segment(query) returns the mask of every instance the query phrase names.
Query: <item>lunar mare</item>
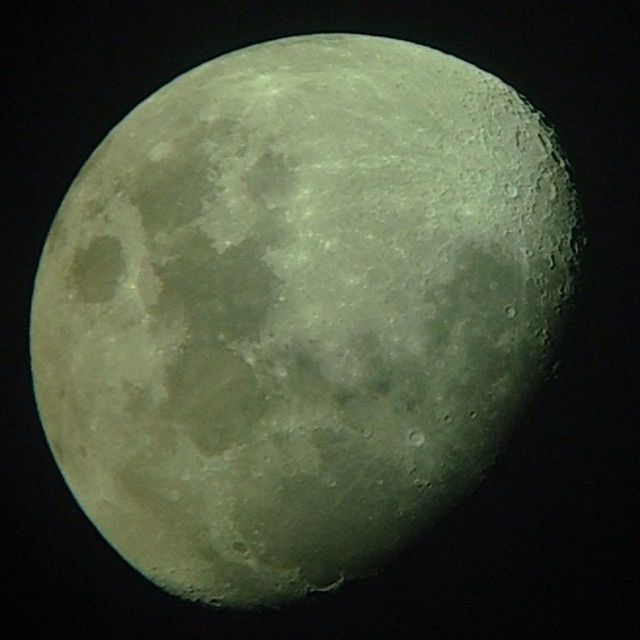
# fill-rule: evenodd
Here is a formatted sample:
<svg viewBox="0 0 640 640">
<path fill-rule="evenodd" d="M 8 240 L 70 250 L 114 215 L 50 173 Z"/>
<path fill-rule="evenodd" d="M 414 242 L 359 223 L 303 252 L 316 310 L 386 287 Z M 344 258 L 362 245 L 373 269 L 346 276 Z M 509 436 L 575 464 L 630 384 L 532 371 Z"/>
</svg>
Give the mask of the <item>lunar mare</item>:
<svg viewBox="0 0 640 640">
<path fill-rule="evenodd" d="M 49 445 L 71 491 L 98 530 L 130 564 L 162 588 L 181 597 L 237 607 L 280 604 L 377 571 L 481 481 L 544 375 L 573 290 L 581 243 L 577 198 L 554 134 L 531 105 L 498 78 L 452 56 L 408 42 L 350 34 L 316 34 L 263 43 L 222 56 L 175 79 L 141 103 L 113 129 L 86 162 L 65 197 L 48 235 L 36 277 L 31 316 L 31 355 L 36 399 Z"/>
</svg>

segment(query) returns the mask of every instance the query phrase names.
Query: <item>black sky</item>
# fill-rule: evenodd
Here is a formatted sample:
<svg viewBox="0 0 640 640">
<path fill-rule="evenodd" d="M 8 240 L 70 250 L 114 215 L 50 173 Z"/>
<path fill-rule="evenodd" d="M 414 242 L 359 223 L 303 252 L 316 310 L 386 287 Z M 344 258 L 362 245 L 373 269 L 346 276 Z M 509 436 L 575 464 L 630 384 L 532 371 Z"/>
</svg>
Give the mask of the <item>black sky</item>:
<svg viewBox="0 0 640 640">
<path fill-rule="evenodd" d="M 0 622 L 12 638 L 175 638 L 336 640 L 452 638 L 539 638 L 634 637 L 640 630 L 632 599 L 638 597 L 638 479 L 640 374 L 636 351 L 638 280 L 637 192 L 638 100 L 632 96 L 640 75 L 632 2 L 331 2 L 158 2 L 84 3 L 23 2 L 3 11 L 1 41 L 5 92 L 2 129 L 5 206 L 1 215 L 3 426 L 2 446 L 3 502 L 0 518 L 3 588 Z M 108 546 L 77 507 L 56 468 L 38 423 L 28 367 L 28 315 L 33 279 L 47 230 L 73 177 L 107 132 L 139 102 L 177 75 L 213 57 L 253 43 L 289 35 L 331 31 L 367 33 L 412 40 L 455 55 L 493 73 L 525 95 L 551 122 L 569 160 L 582 203 L 589 243 L 578 311 L 562 345 L 562 366 L 529 412 L 522 432 L 476 494 L 378 580 L 346 588 L 340 597 L 280 612 L 257 615 L 211 612 L 164 595 L 129 567 Z"/>
</svg>

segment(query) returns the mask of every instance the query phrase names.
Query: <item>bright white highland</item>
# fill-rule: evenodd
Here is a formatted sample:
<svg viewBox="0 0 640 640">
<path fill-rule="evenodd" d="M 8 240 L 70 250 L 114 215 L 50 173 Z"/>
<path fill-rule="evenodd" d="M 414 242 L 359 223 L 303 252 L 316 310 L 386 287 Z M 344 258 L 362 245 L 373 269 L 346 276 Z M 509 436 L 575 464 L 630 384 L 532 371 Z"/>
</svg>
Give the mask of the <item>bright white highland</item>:
<svg viewBox="0 0 640 640">
<path fill-rule="evenodd" d="M 164 589 L 185 597 L 240 607 L 278 604 L 377 570 L 480 481 L 542 377 L 572 289 L 578 247 L 576 198 L 554 136 L 531 106 L 502 81 L 458 59 L 418 45 L 376 37 L 334 34 L 286 38 L 237 51 L 183 74 L 142 103 L 111 132 L 86 163 L 65 198 L 48 237 L 37 276 L 32 309 L 32 361 L 36 394 L 47 438 L 71 491 L 102 534 L 128 562 Z"/>
</svg>

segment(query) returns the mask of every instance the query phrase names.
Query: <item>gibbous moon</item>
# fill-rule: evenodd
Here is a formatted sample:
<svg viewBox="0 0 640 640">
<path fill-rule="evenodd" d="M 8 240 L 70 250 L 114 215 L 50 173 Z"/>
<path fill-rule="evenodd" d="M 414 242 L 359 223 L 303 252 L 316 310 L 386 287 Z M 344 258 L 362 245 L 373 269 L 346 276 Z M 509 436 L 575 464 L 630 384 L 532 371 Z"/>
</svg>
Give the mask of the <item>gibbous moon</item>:
<svg viewBox="0 0 640 640">
<path fill-rule="evenodd" d="M 582 242 L 577 197 L 553 132 L 529 103 L 498 78 L 450 55 L 405 41 L 351 34 L 318 34 L 271 41 L 232 52 L 183 74 L 143 101 L 105 137 L 74 180 L 54 220 L 41 257 L 32 301 L 31 348 L 35 393 L 47 440 L 71 492 L 102 535 L 136 570 L 167 591 L 187 599 L 240 608 L 277 605 L 377 572 L 480 482 L 545 374 L 572 295 Z"/>
</svg>

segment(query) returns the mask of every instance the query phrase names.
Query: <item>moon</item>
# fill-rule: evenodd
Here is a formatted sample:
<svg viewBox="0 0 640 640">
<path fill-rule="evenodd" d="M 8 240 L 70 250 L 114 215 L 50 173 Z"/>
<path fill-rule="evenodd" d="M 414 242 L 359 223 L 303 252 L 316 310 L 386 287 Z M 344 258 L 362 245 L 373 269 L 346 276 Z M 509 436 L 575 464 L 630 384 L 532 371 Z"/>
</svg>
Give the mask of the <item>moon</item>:
<svg viewBox="0 0 640 640">
<path fill-rule="evenodd" d="M 530 103 L 497 77 L 455 57 L 418 44 L 382 37 L 340 33 L 287 37 L 231 52 L 181 75 L 136 106 L 100 143 L 70 186 L 46 238 L 35 281 L 30 324 L 34 390 L 46 438 L 71 493 L 105 539 L 134 568 L 164 590 L 185 599 L 236 608 L 281 605 L 377 572 L 478 485 L 516 426 L 522 410 L 546 375 L 574 291 L 581 246 L 579 202 L 554 132 Z"/>
</svg>

